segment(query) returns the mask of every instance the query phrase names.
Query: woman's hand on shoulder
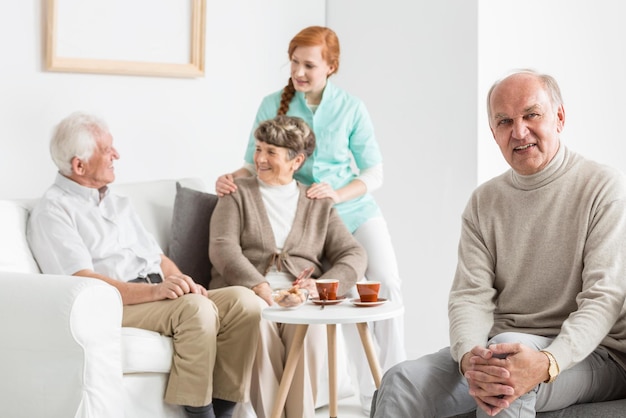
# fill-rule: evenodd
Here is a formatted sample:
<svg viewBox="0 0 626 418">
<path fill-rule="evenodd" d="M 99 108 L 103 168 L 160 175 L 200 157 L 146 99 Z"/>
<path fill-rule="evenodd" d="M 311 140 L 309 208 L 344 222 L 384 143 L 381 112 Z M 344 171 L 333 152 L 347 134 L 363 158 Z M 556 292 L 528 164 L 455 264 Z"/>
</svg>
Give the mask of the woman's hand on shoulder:
<svg viewBox="0 0 626 418">
<path fill-rule="evenodd" d="M 306 196 L 310 199 L 321 199 L 328 198 L 332 199 L 334 203 L 340 203 L 340 198 L 337 192 L 327 183 L 323 182 L 313 184 L 307 189 Z"/>
<path fill-rule="evenodd" d="M 217 178 L 215 190 L 218 197 L 222 197 L 225 195 L 235 192 L 237 188 L 236 184 L 234 183 L 234 179 L 242 177 L 247 177 L 253 175 L 247 168 L 243 167 L 234 172 L 225 174 Z"/>
<path fill-rule="evenodd" d="M 222 197 L 233 192 L 237 190 L 237 187 L 234 182 L 234 178 L 233 174 L 229 173 L 221 176 L 217 179 L 215 187 L 216 193 L 218 197 Z"/>
</svg>

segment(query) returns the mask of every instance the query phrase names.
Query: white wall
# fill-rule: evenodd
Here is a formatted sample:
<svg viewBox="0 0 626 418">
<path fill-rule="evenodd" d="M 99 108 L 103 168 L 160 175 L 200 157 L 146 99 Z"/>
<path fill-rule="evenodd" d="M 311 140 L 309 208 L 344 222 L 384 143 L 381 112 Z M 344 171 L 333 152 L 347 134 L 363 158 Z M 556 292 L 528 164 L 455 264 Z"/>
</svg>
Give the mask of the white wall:
<svg viewBox="0 0 626 418">
<path fill-rule="evenodd" d="M 447 296 L 456 265 L 456 251 L 460 227 L 460 216 L 471 191 L 476 186 L 476 146 L 477 112 L 476 108 L 477 52 L 477 2 L 464 0 L 429 1 L 379 0 L 339 0 L 328 2 L 328 25 L 336 30 L 342 44 L 342 60 L 336 83 L 364 100 L 371 114 L 383 155 L 385 178 L 383 187 L 374 193 L 389 225 L 398 258 L 406 305 L 406 346 L 410 358 L 437 350 L 448 344 Z"/>
<path fill-rule="evenodd" d="M 48 72 L 43 71 L 44 17 L 41 0 L 0 2 L 0 41 L 2 45 L 2 63 L 0 67 L 0 173 L 0 197 L 28 197 L 40 195 L 53 181 L 55 170 L 48 153 L 48 143 L 51 130 L 58 121 L 73 111 L 80 110 L 96 113 L 107 120 L 122 158 L 116 165 L 117 180 L 122 182 L 188 176 L 201 176 L 212 188 L 217 175 L 241 166 L 245 146 L 258 104 L 263 96 L 282 87 L 288 79 L 286 48 L 290 39 L 303 26 L 325 23 L 325 2 L 321 0 L 302 2 L 274 0 L 207 1 L 206 76 L 198 79 L 166 78 Z M 146 2 L 126 2 L 129 9 Z"/>
<path fill-rule="evenodd" d="M 478 181 L 481 183 L 508 168 L 490 133 L 487 123 L 485 97 L 492 83 L 511 69 L 520 68 L 533 68 L 553 75 L 559 83 L 565 101 L 566 121 L 562 139 L 565 145 L 586 156 L 626 171 L 626 144 L 620 122 L 626 111 L 626 50 L 624 43 L 626 32 L 623 19 L 626 14 L 626 3 L 619 0 L 578 1 L 564 0 L 528 0 L 523 3 L 513 0 L 479 0 L 479 81 Z"/>
</svg>

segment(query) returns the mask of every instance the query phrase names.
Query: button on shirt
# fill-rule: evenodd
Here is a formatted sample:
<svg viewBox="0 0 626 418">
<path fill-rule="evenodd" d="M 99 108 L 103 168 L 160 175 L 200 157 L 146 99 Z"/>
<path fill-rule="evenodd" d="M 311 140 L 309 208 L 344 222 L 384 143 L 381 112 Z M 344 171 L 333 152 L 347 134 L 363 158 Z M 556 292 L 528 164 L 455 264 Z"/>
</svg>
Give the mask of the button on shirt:
<svg viewBox="0 0 626 418">
<path fill-rule="evenodd" d="M 90 270 L 114 279 L 125 281 L 145 276 L 150 273 L 162 273 L 160 267 L 162 251 L 153 236 L 145 229 L 128 198 L 115 195 L 107 190 L 101 199 L 97 189 L 82 186 L 58 173 L 54 184 L 49 188 L 33 210 L 30 216 L 27 232 L 28 242 L 43 273 L 71 275 L 81 270 Z"/>
</svg>

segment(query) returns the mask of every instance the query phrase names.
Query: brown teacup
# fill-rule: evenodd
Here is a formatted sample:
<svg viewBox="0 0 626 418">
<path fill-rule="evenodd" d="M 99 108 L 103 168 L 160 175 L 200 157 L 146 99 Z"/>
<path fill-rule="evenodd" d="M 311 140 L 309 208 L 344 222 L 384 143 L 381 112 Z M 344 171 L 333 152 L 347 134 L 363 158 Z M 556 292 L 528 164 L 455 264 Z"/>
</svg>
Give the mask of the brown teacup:
<svg viewBox="0 0 626 418">
<path fill-rule="evenodd" d="M 356 282 L 357 290 L 359 294 L 361 302 L 374 302 L 378 301 L 378 296 L 380 289 L 381 282 L 377 281 L 365 281 L 363 282 Z"/>
<path fill-rule="evenodd" d="M 320 279 L 316 281 L 316 286 L 320 301 L 321 300 L 337 300 L 337 293 L 339 284 L 339 280 L 335 279 Z"/>
</svg>

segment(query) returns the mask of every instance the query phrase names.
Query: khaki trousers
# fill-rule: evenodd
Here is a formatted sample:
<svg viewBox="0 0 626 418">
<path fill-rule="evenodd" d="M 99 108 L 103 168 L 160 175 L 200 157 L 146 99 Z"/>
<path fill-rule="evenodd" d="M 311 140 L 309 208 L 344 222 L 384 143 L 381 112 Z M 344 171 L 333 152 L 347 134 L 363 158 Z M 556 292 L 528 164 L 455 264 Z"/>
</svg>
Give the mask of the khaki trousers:
<svg viewBox="0 0 626 418">
<path fill-rule="evenodd" d="M 260 332 L 257 353 L 252 373 L 252 381 L 250 391 L 251 402 L 258 418 L 265 418 L 270 416 L 278 390 L 287 356 L 291 348 L 295 332 L 296 325 L 276 323 L 262 319 L 260 323 Z M 287 396 L 283 418 L 314 418 L 316 401 L 319 381 L 326 371 L 327 346 L 326 325 L 309 325 L 304 342 L 303 353 L 297 365 L 291 386 Z M 268 306 L 259 298 L 263 306 Z"/>
<path fill-rule="evenodd" d="M 239 286 L 208 291 L 208 298 L 195 294 L 188 294 L 173 300 L 167 300 L 124 306 L 122 326 L 133 327 L 154 331 L 172 338 L 173 342 L 173 360 L 164 401 L 173 404 L 195 406 L 203 406 L 212 402 L 212 397 L 235 402 L 244 402 L 249 400 L 249 385 L 257 344 L 261 308 L 257 301 L 258 297 L 250 290 Z"/>
</svg>

